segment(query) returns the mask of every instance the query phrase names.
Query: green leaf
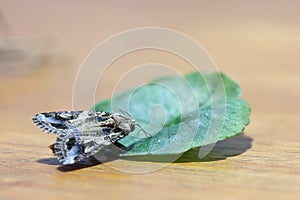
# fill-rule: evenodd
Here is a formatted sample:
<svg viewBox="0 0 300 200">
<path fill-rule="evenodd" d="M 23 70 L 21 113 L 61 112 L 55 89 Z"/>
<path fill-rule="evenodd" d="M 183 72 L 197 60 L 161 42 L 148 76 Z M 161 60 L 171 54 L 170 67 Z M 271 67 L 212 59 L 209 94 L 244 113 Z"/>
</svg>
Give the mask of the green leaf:
<svg viewBox="0 0 300 200">
<path fill-rule="evenodd" d="M 210 144 L 241 133 L 249 122 L 250 107 L 245 101 L 239 98 L 241 94 L 241 90 L 238 84 L 222 73 L 201 73 L 195 72 L 182 77 L 165 77 L 155 80 L 148 84 L 128 90 L 116 96 L 109 100 L 105 100 L 95 105 L 93 109 L 97 111 L 107 111 L 116 112 L 119 110 L 127 110 L 135 121 L 154 136 L 150 138 L 144 138 L 136 137 L 136 133 L 130 134 L 118 142 L 124 145 L 132 148 L 120 156 L 155 155 L 159 155 L 180 154 L 194 147 Z"/>
</svg>

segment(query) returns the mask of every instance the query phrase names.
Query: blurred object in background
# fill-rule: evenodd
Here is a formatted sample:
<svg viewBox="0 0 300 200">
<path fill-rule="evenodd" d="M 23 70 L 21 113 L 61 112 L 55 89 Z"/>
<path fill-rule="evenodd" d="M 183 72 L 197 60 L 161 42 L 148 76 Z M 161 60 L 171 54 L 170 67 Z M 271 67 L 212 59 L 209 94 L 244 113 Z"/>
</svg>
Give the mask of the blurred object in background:
<svg viewBox="0 0 300 200">
<path fill-rule="evenodd" d="M 27 39 L 11 37 L 13 38 L 0 38 L 0 77 L 25 74 L 46 63 L 48 59 L 46 54 L 43 53 L 45 47 L 46 39 L 42 39 L 37 38 L 31 39 L 25 38 Z"/>
<path fill-rule="evenodd" d="M 18 37 L 14 36 L 13 32 L 3 12 L 0 7 L 0 79 L 7 76 L 12 77 L 10 76 L 24 75 L 35 70 L 37 68 L 43 66 L 48 62 L 50 58 L 49 50 L 52 42 L 49 37 L 32 38 L 28 38 Z"/>
</svg>

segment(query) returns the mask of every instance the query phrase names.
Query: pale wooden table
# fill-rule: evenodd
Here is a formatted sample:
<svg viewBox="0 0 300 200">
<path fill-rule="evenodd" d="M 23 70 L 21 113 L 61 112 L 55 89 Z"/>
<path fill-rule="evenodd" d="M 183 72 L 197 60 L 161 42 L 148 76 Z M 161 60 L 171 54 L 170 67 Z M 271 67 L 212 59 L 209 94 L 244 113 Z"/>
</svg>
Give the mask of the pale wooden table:
<svg viewBox="0 0 300 200">
<path fill-rule="evenodd" d="M 126 4 L 114 3 L 107 5 L 83 5 L 78 3 L 52 4 L 47 5 L 33 1 L 19 7 L 19 3 L 6 1 L 2 5 L 17 34 L 28 36 L 55 34 L 60 51 L 76 58 L 71 68 L 55 63 L 22 76 L 7 76 L 0 74 L 0 199 L 96 199 L 254 199 L 300 199 L 300 144 L 299 139 L 300 123 L 300 81 L 299 54 L 300 50 L 299 9 L 298 3 L 281 3 L 254 1 L 247 3 L 243 1 L 208 3 L 178 4 L 166 3 L 161 5 L 167 12 L 152 12 L 160 5 L 136 5 L 132 8 Z M 86 165 L 77 165 L 73 167 L 61 167 L 47 147 L 56 137 L 43 133 L 32 124 L 31 117 L 38 112 L 66 109 L 72 109 L 72 90 L 77 68 L 90 49 L 111 35 L 130 28 L 153 25 L 171 28 L 184 32 L 204 45 L 222 71 L 238 82 L 243 89 L 243 98 L 248 101 L 252 109 L 250 124 L 243 135 L 218 143 L 208 159 L 200 161 L 184 158 L 161 169 L 150 173 L 132 174 L 113 169 L 108 164 Z M 137 164 L 141 170 L 151 166 L 159 166 L 159 163 L 141 162 Z M 111 91 L 110 80 L 106 79 L 102 84 L 107 85 L 104 96 L 109 96 Z M 138 56 L 127 59 L 133 62 L 143 56 Z M 174 60 L 173 64 L 181 66 L 180 61 Z M 181 71 L 186 71 L 184 67 L 179 67 Z M 160 59 L 148 59 L 153 62 Z M 123 15 L 113 15 L 120 12 Z"/>
<path fill-rule="evenodd" d="M 26 199 L 41 198 L 45 199 L 66 198 L 80 199 L 84 198 L 113 199 L 127 198 L 134 199 L 173 199 L 224 198 L 245 199 L 260 198 L 269 199 L 289 197 L 296 200 L 300 194 L 299 186 L 300 182 L 300 168 L 299 117 L 297 108 L 292 105 L 293 99 L 287 99 L 280 96 L 272 102 L 273 96 L 267 99 L 267 95 L 277 95 L 276 93 L 266 94 L 258 93 L 256 88 L 249 84 L 247 93 L 252 107 L 251 123 L 243 135 L 218 143 L 208 159 L 200 161 L 184 158 L 159 170 L 149 173 L 132 174 L 113 169 L 105 164 L 89 165 L 78 165 L 74 167 L 62 167 L 51 154 L 47 146 L 54 141 L 55 137 L 43 133 L 31 123 L 31 117 L 36 113 L 46 108 L 50 110 L 61 108 L 69 109 L 69 104 L 66 99 L 70 99 L 70 93 L 71 84 L 61 88 L 59 82 L 72 83 L 71 78 L 66 78 L 63 72 L 69 72 L 57 68 L 51 69 L 45 68 L 27 76 L 1 80 L 1 99 L 0 170 L 0 199 Z M 286 104 L 280 109 L 267 112 L 258 108 L 264 104 L 274 105 L 278 103 Z M 142 169 L 160 163 L 140 162 L 138 166 Z M 260 95 L 265 96 L 264 102 L 258 102 L 254 99 Z M 286 94 L 293 94 L 293 89 L 286 88 Z M 248 82 L 245 75 L 244 83 Z M 284 81 L 277 84 L 286 84 Z M 292 101 L 290 105 L 285 103 Z M 65 95 L 62 99 L 60 95 Z"/>
</svg>

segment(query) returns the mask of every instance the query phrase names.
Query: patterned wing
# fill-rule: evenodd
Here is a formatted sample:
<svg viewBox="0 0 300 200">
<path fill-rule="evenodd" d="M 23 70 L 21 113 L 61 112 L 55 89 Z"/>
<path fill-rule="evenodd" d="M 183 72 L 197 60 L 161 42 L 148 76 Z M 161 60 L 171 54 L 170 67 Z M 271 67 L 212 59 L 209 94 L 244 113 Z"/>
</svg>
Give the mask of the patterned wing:
<svg viewBox="0 0 300 200">
<path fill-rule="evenodd" d="M 91 156 L 98 152 L 103 147 L 103 143 L 95 142 L 94 141 L 90 142 L 85 141 L 83 144 L 74 133 L 69 133 L 62 138 L 58 137 L 56 143 L 52 145 L 48 146 L 52 149 L 52 151 L 57 157 L 59 161 L 65 165 L 73 164 Z M 94 140 L 98 140 L 96 139 L 94 138 Z"/>
<path fill-rule="evenodd" d="M 50 147 L 55 155 L 56 155 L 59 161 L 65 165 L 73 164 L 84 159 L 89 157 L 93 155 L 99 151 L 105 146 L 112 144 L 108 137 L 104 136 L 99 128 L 98 130 L 89 131 L 85 131 L 79 132 L 78 130 L 64 134 L 59 135 L 63 137 L 57 137 L 57 142 Z"/>
<path fill-rule="evenodd" d="M 61 134 L 67 131 L 71 128 L 69 123 L 73 120 L 78 118 L 80 114 L 84 112 L 85 111 L 63 111 L 61 112 L 50 112 L 42 113 L 35 115 L 32 119 L 35 125 L 41 128 L 44 132 L 52 134 Z"/>
<path fill-rule="evenodd" d="M 49 146 L 57 157 L 59 161 L 66 165 L 75 163 L 97 153 L 103 147 L 111 144 L 120 138 L 124 136 L 123 132 L 118 129 L 114 120 L 111 116 L 111 113 L 105 112 L 81 111 L 65 111 L 61 112 L 53 112 L 37 114 L 33 118 L 34 123 L 42 129 L 43 131 L 57 135 L 57 139 L 56 143 Z"/>
</svg>

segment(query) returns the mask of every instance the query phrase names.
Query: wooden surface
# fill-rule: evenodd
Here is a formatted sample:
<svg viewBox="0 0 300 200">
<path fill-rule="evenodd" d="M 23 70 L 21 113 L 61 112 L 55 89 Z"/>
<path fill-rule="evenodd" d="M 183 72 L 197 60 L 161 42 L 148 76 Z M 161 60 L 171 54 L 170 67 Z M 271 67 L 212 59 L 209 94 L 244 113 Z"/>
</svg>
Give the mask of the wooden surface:
<svg viewBox="0 0 300 200">
<path fill-rule="evenodd" d="M 35 71 L 15 75 L 1 72 L 0 87 L 0 199 L 104 199 L 300 199 L 300 144 L 299 140 L 300 126 L 299 103 L 300 95 L 299 62 L 300 42 L 299 13 L 299 5 L 293 1 L 287 5 L 284 1 L 272 3 L 253 1 L 253 4 L 230 2 L 218 4 L 172 5 L 169 11 L 169 4 L 162 4 L 160 9 L 167 9 L 167 15 L 160 10 L 155 16 L 152 12 L 158 6 L 134 4 L 134 8 L 112 4 L 106 6 L 73 4 L 69 11 L 64 10 L 71 3 L 43 5 L 33 1 L 21 7 L 14 1 L 5 1 L 2 5 L 16 33 L 27 36 L 42 34 L 54 34 L 58 42 L 56 50 L 73 58 L 65 57 L 63 62 L 52 56 L 52 61 L 39 66 Z M 85 164 L 62 167 L 47 148 L 56 138 L 43 133 L 32 124 L 31 117 L 40 111 L 69 110 L 72 106 L 72 89 L 77 69 L 84 56 L 99 42 L 111 35 L 129 28 L 154 25 L 173 28 L 189 35 L 204 45 L 221 70 L 238 82 L 243 89 L 243 98 L 249 102 L 252 108 L 251 121 L 244 134 L 218 143 L 206 159 L 199 160 L 183 157 L 178 161 L 165 166 L 161 163 L 128 161 L 123 163 L 117 160 L 104 164 L 97 164 L 93 160 Z M 109 79 L 100 84 L 106 86 L 101 92 L 105 98 L 110 95 L 112 87 Z M 139 171 L 163 166 L 161 169 L 145 173 L 130 173 L 115 169 L 127 169 Z M 79 21 L 69 17 L 63 19 L 65 12 L 84 20 Z M 99 25 L 108 29 L 97 28 L 94 17 L 99 15 Z M 49 6 L 56 12 L 55 16 L 45 12 Z M 182 72 L 191 70 L 181 66 L 176 68 Z M 113 12 L 122 13 L 110 19 Z M 172 16 L 169 18 L 160 21 L 162 16 Z M 116 68 L 112 72 L 117 75 L 120 70 Z M 112 21 L 109 27 L 104 18 Z M 70 23 L 69 29 L 65 28 L 65 23 Z M 21 12 L 23 9 L 36 12 Z M 118 64 L 132 64 L 125 61 Z M 135 58 L 131 57 L 130 61 L 134 62 Z M 173 64 L 178 62 L 174 57 Z M 84 15 L 91 11 L 92 15 Z M 196 150 L 190 154 L 197 154 Z M 105 12 L 104 7 L 110 11 Z"/>
</svg>

